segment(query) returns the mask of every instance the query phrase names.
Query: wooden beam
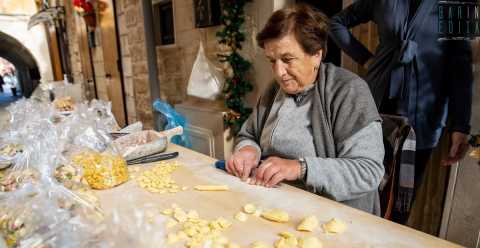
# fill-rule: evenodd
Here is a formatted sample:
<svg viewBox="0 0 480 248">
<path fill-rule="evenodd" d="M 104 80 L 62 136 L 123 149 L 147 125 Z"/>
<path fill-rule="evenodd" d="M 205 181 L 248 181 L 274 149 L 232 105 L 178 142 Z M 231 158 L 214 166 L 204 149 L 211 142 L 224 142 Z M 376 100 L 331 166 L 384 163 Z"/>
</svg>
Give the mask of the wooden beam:
<svg viewBox="0 0 480 248">
<path fill-rule="evenodd" d="M 125 109 L 124 94 L 121 76 L 118 66 L 119 57 L 117 39 L 117 33 L 115 27 L 115 18 L 112 0 L 107 0 L 102 3 L 103 5 L 102 10 L 99 14 L 102 46 L 107 88 L 107 93 L 112 104 L 112 111 L 115 116 L 118 123 L 121 127 L 125 126 L 126 122 Z"/>
</svg>

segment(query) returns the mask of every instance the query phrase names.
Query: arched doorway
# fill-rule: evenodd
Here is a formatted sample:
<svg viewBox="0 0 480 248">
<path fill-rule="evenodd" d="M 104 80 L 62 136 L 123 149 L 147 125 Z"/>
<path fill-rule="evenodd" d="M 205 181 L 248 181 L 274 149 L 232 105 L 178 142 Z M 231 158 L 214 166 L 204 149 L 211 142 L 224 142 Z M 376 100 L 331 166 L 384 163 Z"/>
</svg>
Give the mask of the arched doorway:
<svg viewBox="0 0 480 248">
<path fill-rule="evenodd" d="M 10 103 L 15 101 L 23 95 L 22 90 L 18 82 L 18 79 L 16 75 L 16 69 L 14 65 L 4 58 L 0 57 L 0 106 L 8 105 Z"/>
<path fill-rule="evenodd" d="M 0 57 L 4 58 L 14 65 L 16 71 L 19 84 L 22 93 L 25 97 L 29 97 L 38 84 L 40 79 L 40 75 L 39 71 L 38 66 L 32 54 L 26 47 L 13 37 L 7 34 L 0 31 Z M 35 42 L 33 39 L 31 42 Z"/>
</svg>

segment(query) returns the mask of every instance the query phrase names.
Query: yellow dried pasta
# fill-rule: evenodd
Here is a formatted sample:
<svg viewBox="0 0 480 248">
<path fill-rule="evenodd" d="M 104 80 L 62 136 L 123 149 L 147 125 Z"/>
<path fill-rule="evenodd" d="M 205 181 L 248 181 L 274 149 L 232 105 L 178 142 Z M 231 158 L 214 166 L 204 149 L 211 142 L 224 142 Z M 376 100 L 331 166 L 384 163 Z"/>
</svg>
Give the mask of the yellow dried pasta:
<svg viewBox="0 0 480 248">
<path fill-rule="evenodd" d="M 112 188 L 127 181 L 129 177 L 126 161 L 121 156 L 108 153 L 89 152 L 85 152 L 73 157 L 72 161 L 76 164 L 82 166 L 83 170 L 83 176 L 91 188 L 96 189 L 107 189 Z"/>
<path fill-rule="evenodd" d="M 182 190 L 186 190 L 185 186 L 181 188 L 173 179 L 170 175 L 179 167 L 179 163 L 175 161 L 169 162 L 162 161 L 154 166 L 150 169 L 143 172 L 140 176 L 136 178 L 138 185 L 143 188 L 150 192 L 155 193 L 176 193 Z"/>
</svg>

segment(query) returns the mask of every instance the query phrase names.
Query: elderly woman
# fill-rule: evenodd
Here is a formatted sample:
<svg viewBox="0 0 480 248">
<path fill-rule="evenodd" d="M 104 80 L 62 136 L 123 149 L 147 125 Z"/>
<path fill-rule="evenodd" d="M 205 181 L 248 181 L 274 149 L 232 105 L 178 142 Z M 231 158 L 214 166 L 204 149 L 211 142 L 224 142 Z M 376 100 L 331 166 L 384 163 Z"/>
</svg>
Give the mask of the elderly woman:
<svg viewBox="0 0 480 248">
<path fill-rule="evenodd" d="M 276 83 L 269 87 L 259 100 L 250 117 L 244 124 L 238 135 L 234 153 L 227 163 L 227 172 L 246 180 L 252 181 L 256 184 L 271 187 L 283 181 L 290 181 L 313 192 L 367 212 L 380 215 L 378 187 L 384 173 L 383 162 L 384 150 L 380 118 L 368 87 L 362 79 L 350 72 L 330 64 L 321 63 L 327 49 L 328 19 L 322 14 L 303 4 L 275 11 L 257 37 L 257 41 L 271 64 Z"/>
</svg>

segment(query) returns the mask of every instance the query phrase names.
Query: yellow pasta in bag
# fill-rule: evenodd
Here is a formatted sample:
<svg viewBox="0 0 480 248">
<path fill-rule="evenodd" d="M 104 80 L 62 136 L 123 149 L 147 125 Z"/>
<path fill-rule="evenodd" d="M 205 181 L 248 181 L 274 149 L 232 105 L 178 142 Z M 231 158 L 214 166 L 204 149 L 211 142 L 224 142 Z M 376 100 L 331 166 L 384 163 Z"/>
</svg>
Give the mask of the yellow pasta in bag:
<svg viewBox="0 0 480 248">
<path fill-rule="evenodd" d="M 107 152 L 102 153 L 94 152 L 85 152 L 75 156 L 72 160 L 78 165 L 82 166 L 83 170 L 83 177 L 92 189 L 107 189 L 112 188 L 127 181 L 129 177 L 126 161 L 121 156 L 112 154 Z"/>
</svg>

